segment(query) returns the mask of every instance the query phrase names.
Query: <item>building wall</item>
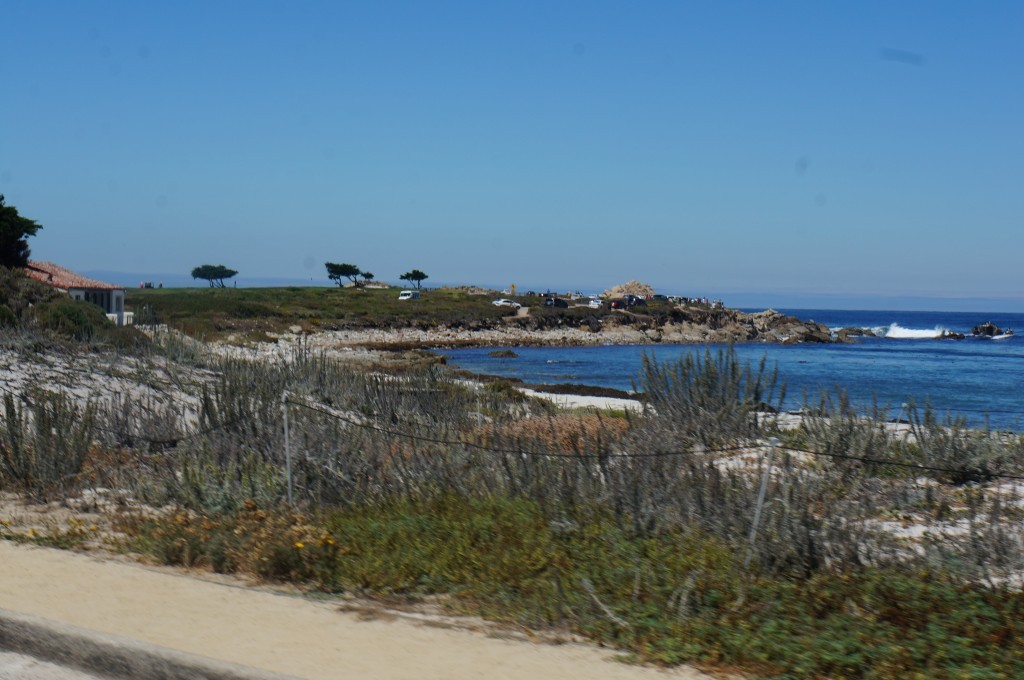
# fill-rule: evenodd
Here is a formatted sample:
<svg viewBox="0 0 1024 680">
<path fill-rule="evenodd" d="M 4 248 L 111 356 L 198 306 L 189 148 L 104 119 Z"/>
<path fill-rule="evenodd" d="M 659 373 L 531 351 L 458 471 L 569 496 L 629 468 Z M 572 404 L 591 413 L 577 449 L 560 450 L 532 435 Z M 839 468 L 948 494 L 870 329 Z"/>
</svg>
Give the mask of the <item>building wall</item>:
<svg viewBox="0 0 1024 680">
<path fill-rule="evenodd" d="M 125 312 L 124 307 L 125 291 L 117 289 L 113 290 L 90 289 L 84 288 L 73 288 L 68 290 L 69 295 L 72 299 L 85 301 L 97 305 L 108 315 L 115 315 L 117 325 L 125 325 Z"/>
</svg>

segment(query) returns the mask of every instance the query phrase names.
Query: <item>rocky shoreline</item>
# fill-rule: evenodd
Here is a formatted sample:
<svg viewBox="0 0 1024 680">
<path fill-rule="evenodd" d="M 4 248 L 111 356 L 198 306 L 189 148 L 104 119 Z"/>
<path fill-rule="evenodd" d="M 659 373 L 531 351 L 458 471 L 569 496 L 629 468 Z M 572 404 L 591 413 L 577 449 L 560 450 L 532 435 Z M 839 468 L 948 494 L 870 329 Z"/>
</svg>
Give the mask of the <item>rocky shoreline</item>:
<svg viewBox="0 0 1024 680">
<path fill-rule="evenodd" d="M 787 344 L 804 343 L 828 343 L 850 341 L 834 337 L 827 325 L 806 321 L 771 310 L 751 314 L 731 309 L 680 309 L 664 314 L 651 315 L 626 312 L 611 315 L 561 319 L 559 323 L 527 316 L 509 317 L 496 327 L 483 324 L 439 325 L 434 327 L 370 328 L 339 330 L 322 330 L 303 335 L 297 326 L 294 333 L 274 335 L 279 343 L 301 342 L 312 348 L 347 348 L 389 350 L 434 349 L 470 347 L 553 346 L 582 346 L 646 344 L 765 343 Z"/>
</svg>

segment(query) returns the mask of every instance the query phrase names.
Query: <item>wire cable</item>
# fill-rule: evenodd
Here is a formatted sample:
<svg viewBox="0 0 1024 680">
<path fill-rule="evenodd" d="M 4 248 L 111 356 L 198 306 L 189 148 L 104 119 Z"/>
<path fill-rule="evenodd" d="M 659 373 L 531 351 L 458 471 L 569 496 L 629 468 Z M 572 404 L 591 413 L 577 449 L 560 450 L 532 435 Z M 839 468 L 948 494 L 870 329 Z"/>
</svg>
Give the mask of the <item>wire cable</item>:
<svg viewBox="0 0 1024 680">
<path fill-rule="evenodd" d="M 836 459 L 852 460 L 868 464 L 877 465 L 893 466 L 926 471 L 959 474 L 971 473 L 971 469 L 962 469 L 948 468 L 895 461 L 890 461 L 846 454 L 817 451 L 792 447 L 780 446 L 779 448 L 783 450 L 802 453 L 815 456 L 821 456 Z M 1024 476 L 985 472 L 984 475 L 988 477 L 1024 481 Z"/>
<path fill-rule="evenodd" d="M 558 458 L 583 459 L 634 458 L 638 459 L 706 454 L 721 454 L 745 452 L 768 445 L 763 443 L 728 448 L 685 451 L 660 451 L 647 453 L 571 454 L 544 452 L 532 452 L 520 450 L 495 448 L 471 442 L 447 440 L 392 429 L 370 423 L 360 422 L 327 409 L 289 399 L 285 403 L 320 413 L 357 427 L 368 429 L 392 436 L 449 446 L 464 446 L 491 453 L 511 454 Z M 932 472 L 938 472 L 952 474 L 962 474 L 971 472 L 970 470 L 949 468 L 870 458 L 866 457 L 782 446 L 778 446 L 779 449 L 835 459 L 851 460 L 873 465 L 886 465 Z M 999 473 L 985 473 L 987 477 L 1023 481 L 1024 476 Z"/>
<path fill-rule="evenodd" d="M 665 457 L 693 455 L 699 453 L 723 453 L 744 451 L 755 447 L 751 446 L 736 447 L 727 449 L 700 451 L 661 451 L 633 454 L 616 453 L 600 454 L 573 454 L 549 452 L 533 452 L 520 449 L 506 449 L 490 447 L 472 442 L 441 439 L 392 429 L 370 423 L 364 423 L 317 406 L 292 400 L 286 400 L 286 403 L 320 413 L 357 427 L 371 430 L 396 437 L 454 447 L 461 446 L 475 449 L 490 453 L 494 453 L 553 458 L 566 458 L 575 460 L 586 459 L 658 458 Z"/>
</svg>

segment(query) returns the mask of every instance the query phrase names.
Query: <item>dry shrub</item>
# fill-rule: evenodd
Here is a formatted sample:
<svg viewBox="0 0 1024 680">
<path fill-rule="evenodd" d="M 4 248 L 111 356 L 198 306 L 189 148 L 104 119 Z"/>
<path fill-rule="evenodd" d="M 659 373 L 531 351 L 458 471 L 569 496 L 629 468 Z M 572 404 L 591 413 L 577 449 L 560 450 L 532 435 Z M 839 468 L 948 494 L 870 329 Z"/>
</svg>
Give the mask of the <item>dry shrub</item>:
<svg viewBox="0 0 1024 680">
<path fill-rule="evenodd" d="M 0 485 L 27 493 L 39 499 L 49 499 L 63 496 L 77 488 L 85 457 L 94 440 L 97 421 L 97 406 L 90 401 L 80 408 L 69 398 L 59 393 L 38 392 L 31 400 L 15 401 L 11 394 L 5 394 L 3 400 L 3 412 L 0 418 Z"/>
<path fill-rule="evenodd" d="M 548 450 L 566 453 L 584 453 L 605 450 L 608 446 L 620 444 L 629 428 L 629 423 L 623 418 L 612 418 L 598 414 L 560 414 L 546 417 L 535 417 L 507 423 L 485 425 L 474 429 L 473 433 L 481 445 L 492 445 L 510 441 L 527 441 Z"/>
</svg>

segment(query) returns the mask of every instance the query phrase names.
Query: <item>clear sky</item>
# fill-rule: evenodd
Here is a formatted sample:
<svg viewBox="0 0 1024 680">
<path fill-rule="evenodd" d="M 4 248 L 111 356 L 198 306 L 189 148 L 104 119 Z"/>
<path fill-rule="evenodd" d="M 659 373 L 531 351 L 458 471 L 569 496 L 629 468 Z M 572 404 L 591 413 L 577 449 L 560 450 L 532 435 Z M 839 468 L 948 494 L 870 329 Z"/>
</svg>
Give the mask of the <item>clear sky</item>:
<svg viewBox="0 0 1024 680">
<path fill-rule="evenodd" d="M 459 282 L 596 290 L 634 278 L 665 291 L 737 299 L 756 294 L 781 307 L 799 300 L 985 298 L 1000 308 L 1024 310 L 1024 2 L 901 2 L 441 2 L 61 2 L 4 0 L 0 63 L 0 194 L 44 228 L 31 242 L 34 256 L 82 270 L 187 274 L 198 263 L 221 263 L 239 270 L 241 283 L 267 277 L 326 280 L 323 261 L 351 262 L 391 282 L 412 267 L 428 272 L 428 283 Z"/>
</svg>

